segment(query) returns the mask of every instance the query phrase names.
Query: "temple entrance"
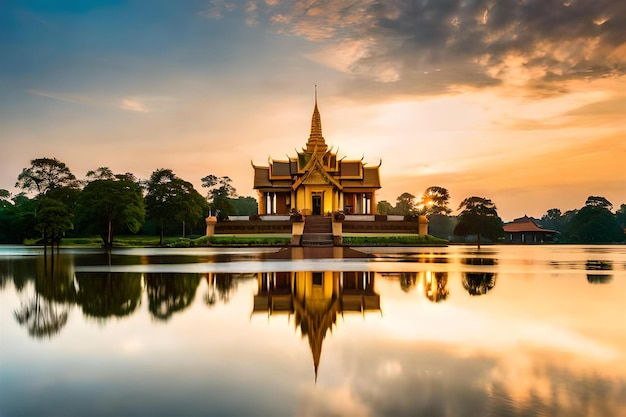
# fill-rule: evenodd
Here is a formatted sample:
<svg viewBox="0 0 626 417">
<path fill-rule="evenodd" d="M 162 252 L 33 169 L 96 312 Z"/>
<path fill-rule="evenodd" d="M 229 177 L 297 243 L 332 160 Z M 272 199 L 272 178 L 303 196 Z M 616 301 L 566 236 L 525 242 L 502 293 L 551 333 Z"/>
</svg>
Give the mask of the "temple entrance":
<svg viewBox="0 0 626 417">
<path fill-rule="evenodd" d="M 321 215 L 322 213 L 322 196 L 318 195 L 313 195 L 312 198 L 312 215 Z"/>
</svg>

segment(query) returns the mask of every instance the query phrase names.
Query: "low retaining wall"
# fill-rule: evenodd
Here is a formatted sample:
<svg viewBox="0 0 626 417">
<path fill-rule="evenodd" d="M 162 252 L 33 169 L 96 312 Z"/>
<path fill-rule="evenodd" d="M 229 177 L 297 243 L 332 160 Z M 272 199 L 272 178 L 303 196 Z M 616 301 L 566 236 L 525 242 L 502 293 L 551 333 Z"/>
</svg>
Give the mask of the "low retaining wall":
<svg viewBox="0 0 626 417">
<path fill-rule="evenodd" d="M 411 233 L 418 234 L 418 221 L 346 221 L 343 222 L 343 233 Z"/>
<path fill-rule="evenodd" d="M 274 220 L 270 221 L 256 220 L 237 220 L 233 221 L 224 221 L 218 222 L 215 226 L 215 234 L 255 234 L 278 233 L 292 234 L 292 225 L 290 220 L 284 221 Z"/>
<path fill-rule="evenodd" d="M 269 234 L 273 233 L 288 234 L 292 234 L 292 221 L 288 220 L 240 220 L 220 221 L 215 224 L 215 234 Z M 419 225 L 417 221 L 400 221 L 396 220 L 384 221 L 377 219 L 374 222 L 368 219 L 359 221 L 345 220 L 340 222 L 342 233 L 410 233 L 417 234 L 419 231 Z M 339 235 L 339 231 L 335 225 L 333 229 L 333 235 Z"/>
</svg>

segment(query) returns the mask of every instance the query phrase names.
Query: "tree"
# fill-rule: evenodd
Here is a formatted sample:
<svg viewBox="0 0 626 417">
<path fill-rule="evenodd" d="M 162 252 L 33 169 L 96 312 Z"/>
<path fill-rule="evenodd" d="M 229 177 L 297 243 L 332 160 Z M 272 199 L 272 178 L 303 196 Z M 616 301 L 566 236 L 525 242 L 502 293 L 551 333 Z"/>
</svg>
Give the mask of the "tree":
<svg viewBox="0 0 626 417">
<path fill-rule="evenodd" d="M 240 196 L 235 199 L 231 197 L 228 201 L 232 209 L 232 215 L 254 215 L 258 213 L 258 203 L 256 199 L 252 197 L 246 197 Z"/>
<path fill-rule="evenodd" d="M 435 186 L 431 186 L 426 189 L 423 194 L 419 205 L 423 208 L 424 214 L 428 215 L 431 214 L 439 214 L 448 215 L 453 211 L 448 206 L 450 197 L 449 192 L 446 188 Z"/>
<path fill-rule="evenodd" d="M 496 240 L 504 235 L 503 228 L 503 223 L 501 219 L 498 215 L 496 206 L 491 200 L 475 196 L 464 199 L 459 206 L 458 210 L 462 210 L 458 217 L 458 222 L 454 229 L 454 234 L 462 236 L 473 235 L 477 235 L 477 240 L 478 246 L 480 249 L 481 235 L 486 237 L 492 240 Z"/>
<path fill-rule="evenodd" d="M 86 173 L 86 183 L 90 182 L 94 180 L 107 180 L 114 179 L 115 177 L 112 171 L 109 167 L 100 167 L 95 170 L 91 170 Z"/>
<path fill-rule="evenodd" d="M 148 217 L 158 222 L 160 230 L 160 245 L 163 245 L 165 221 L 172 220 L 178 223 L 183 223 L 183 231 L 184 229 L 184 223 L 188 222 L 192 223 L 203 219 L 208 209 L 206 201 L 195 189 L 192 184 L 179 178 L 169 169 L 159 169 L 154 171 L 146 184 L 147 188 L 147 192 L 145 200 Z"/>
<path fill-rule="evenodd" d="M 567 230 L 567 235 L 573 242 L 586 243 L 605 243 L 620 242 L 624 240 L 624 234 L 623 229 L 614 215 L 610 211 L 612 204 L 603 197 L 590 196 L 587 200 L 585 206 L 579 210 L 569 223 Z"/>
<path fill-rule="evenodd" d="M 415 196 L 407 192 L 405 192 L 398 197 L 394 211 L 394 214 L 403 215 L 407 215 L 415 212 Z"/>
<path fill-rule="evenodd" d="M 428 217 L 428 234 L 440 238 L 445 239 L 449 239 L 453 234 L 457 221 L 457 217 L 443 214 L 429 214 Z"/>
<path fill-rule="evenodd" d="M 201 178 L 203 188 L 207 188 L 207 199 L 211 211 L 216 214 L 218 220 L 225 220 L 230 213 L 231 215 L 234 210 L 229 200 L 236 197 L 236 190 L 232 185 L 232 180 L 227 176 L 218 177 L 212 174 Z"/>
<path fill-rule="evenodd" d="M 55 199 L 44 197 L 39 203 L 36 213 L 36 224 L 35 228 L 43 234 L 44 245 L 50 245 L 59 244 L 66 231 L 73 229 L 72 215 L 63 203 Z"/>
<path fill-rule="evenodd" d="M 612 208 L 612 204 L 605 198 L 601 196 L 589 196 L 586 201 L 585 204 L 587 206 L 596 207 L 600 207 L 605 208 L 610 211 Z"/>
<path fill-rule="evenodd" d="M 22 243 L 25 239 L 40 236 L 35 227 L 35 216 L 38 204 L 38 200 L 28 198 L 24 193 L 20 193 L 12 198 L 13 204 L 4 200 L 0 201 L 0 243 Z"/>
<path fill-rule="evenodd" d="M 102 239 L 105 248 L 110 249 L 113 243 L 114 232 L 123 228 L 135 234 L 144 222 L 145 212 L 141 187 L 136 182 L 125 180 L 95 180 L 86 185 L 78 200 L 76 213 L 77 221 L 86 231 L 98 233 Z"/>
<path fill-rule="evenodd" d="M 626 235 L 626 204 L 621 204 L 620 208 L 616 211 L 615 216 L 616 219 L 618 223 Z"/>
<path fill-rule="evenodd" d="M 50 190 L 64 186 L 72 188 L 79 188 L 79 182 L 66 165 L 55 158 L 40 158 L 31 160 L 31 166 L 28 168 L 24 168 L 21 174 L 19 174 L 15 187 L 28 191 L 33 191 L 40 195 L 46 194 Z"/>
<path fill-rule="evenodd" d="M 377 203 L 377 213 L 381 215 L 388 215 L 393 213 L 394 207 L 389 202 L 385 200 L 382 200 Z"/>
</svg>

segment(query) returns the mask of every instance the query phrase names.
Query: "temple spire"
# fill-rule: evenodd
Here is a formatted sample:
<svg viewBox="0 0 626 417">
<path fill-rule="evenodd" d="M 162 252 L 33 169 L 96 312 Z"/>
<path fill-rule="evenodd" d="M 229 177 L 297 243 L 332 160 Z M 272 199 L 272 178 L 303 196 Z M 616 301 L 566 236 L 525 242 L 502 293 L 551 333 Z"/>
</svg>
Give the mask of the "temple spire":
<svg viewBox="0 0 626 417">
<path fill-rule="evenodd" d="M 316 152 L 327 152 L 327 146 L 324 139 L 322 135 L 322 131 L 321 118 L 318 108 L 317 101 L 317 85 L 315 85 L 315 98 L 313 116 L 312 114 L 311 129 L 310 136 L 307 142 L 306 151 L 311 153 Z"/>
</svg>

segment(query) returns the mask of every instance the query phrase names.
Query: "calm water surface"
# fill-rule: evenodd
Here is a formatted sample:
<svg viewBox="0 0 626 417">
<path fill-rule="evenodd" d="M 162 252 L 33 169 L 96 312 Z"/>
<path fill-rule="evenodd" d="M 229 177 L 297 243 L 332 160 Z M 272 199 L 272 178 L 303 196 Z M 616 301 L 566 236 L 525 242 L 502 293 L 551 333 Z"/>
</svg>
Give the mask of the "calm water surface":
<svg viewBox="0 0 626 417">
<path fill-rule="evenodd" d="M 38 248 L 0 246 L 0 416 L 403 416 L 626 416 L 626 246 L 517 246 L 369 249 L 363 253 L 339 250 L 309 253 L 268 250 L 117 249 L 110 258 L 96 250 L 68 249 L 47 260 Z"/>
</svg>

